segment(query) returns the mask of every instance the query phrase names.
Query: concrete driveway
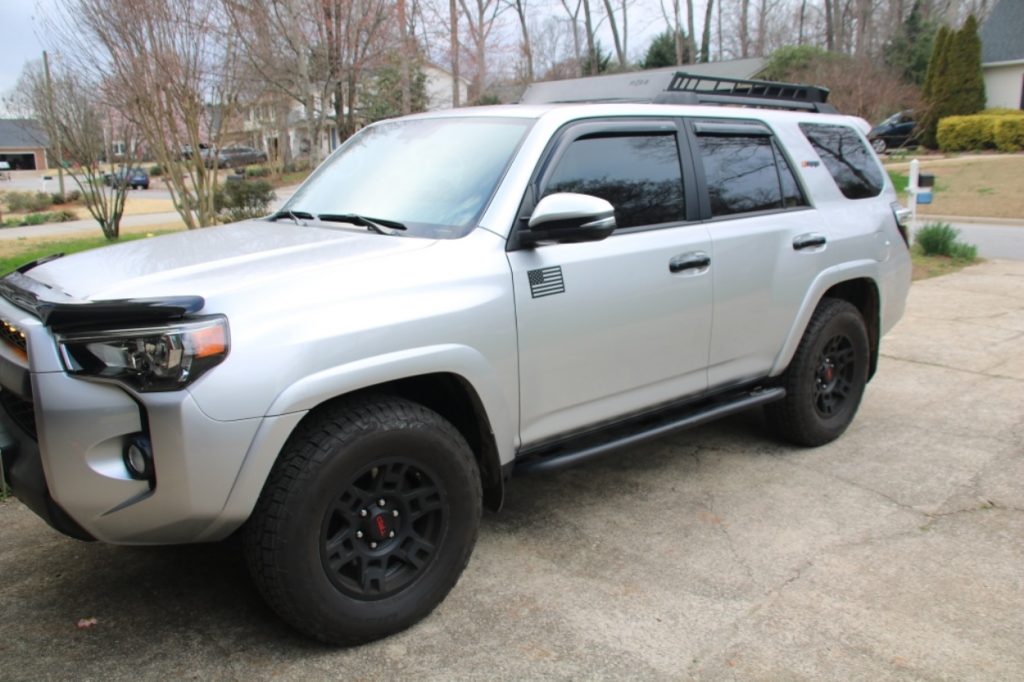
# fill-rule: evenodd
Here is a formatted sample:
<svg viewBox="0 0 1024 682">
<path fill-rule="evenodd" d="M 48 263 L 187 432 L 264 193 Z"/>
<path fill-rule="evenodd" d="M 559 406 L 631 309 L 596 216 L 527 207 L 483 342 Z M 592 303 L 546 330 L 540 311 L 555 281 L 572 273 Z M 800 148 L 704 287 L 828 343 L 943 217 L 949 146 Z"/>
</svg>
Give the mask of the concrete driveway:
<svg viewBox="0 0 1024 682">
<path fill-rule="evenodd" d="M 759 414 L 748 414 L 555 475 L 512 481 L 507 510 L 484 518 L 479 545 L 461 583 L 430 618 L 401 635 L 357 649 L 336 650 L 303 640 L 281 625 L 256 596 L 233 545 L 138 550 L 81 543 L 55 535 L 14 500 L 0 505 L 0 673 L 3 679 L 525 679 L 844 679 L 1024 679 L 1024 264 L 995 261 L 953 275 L 914 284 L 907 316 L 884 343 L 881 364 L 853 428 L 838 442 L 816 450 L 792 449 L 767 439 Z M 90 629 L 75 627 L 83 617 L 98 620 Z"/>
</svg>

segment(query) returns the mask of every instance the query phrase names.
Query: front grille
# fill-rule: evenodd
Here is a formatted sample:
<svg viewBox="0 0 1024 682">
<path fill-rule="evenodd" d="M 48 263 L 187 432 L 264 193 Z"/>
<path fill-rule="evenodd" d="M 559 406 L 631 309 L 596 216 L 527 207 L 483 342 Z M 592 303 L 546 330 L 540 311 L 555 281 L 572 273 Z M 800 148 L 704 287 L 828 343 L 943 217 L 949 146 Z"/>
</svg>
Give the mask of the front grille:
<svg viewBox="0 0 1024 682">
<path fill-rule="evenodd" d="M 38 440 L 34 406 L 32 400 L 26 400 L 7 390 L 0 390 L 0 404 L 11 420 L 35 440 Z"/>
<path fill-rule="evenodd" d="M 22 354 L 27 354 L 27 343 L 25 334 L 5 320 L 0 319 L 0 339 L 9 345 L 21 351 Z"/>
</svg>

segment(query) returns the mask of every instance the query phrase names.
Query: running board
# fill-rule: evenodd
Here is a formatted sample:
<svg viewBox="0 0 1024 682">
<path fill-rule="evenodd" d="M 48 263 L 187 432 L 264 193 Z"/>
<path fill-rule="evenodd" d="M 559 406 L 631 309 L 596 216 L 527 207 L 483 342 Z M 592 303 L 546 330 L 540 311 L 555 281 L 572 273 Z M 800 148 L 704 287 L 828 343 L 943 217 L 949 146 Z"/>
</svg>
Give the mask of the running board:
<svg viewBox="0 0 1024 682">
<path fill-rule="evenodd" d="M 786 394 L 785 388 L 775 387 L 742 392 L 688 406 L 669 408 L 653 414 L 649 413 L 636 418 L 614 424 L 586 434 L 577 439 L 531 448 L 519 454 L 515 463 L 515 474 L 530 474 L 555 471 L 610 452 L 632 446 L 679 431 L 699 426 L 723 417 L 784 398 Z"/>
</svg>

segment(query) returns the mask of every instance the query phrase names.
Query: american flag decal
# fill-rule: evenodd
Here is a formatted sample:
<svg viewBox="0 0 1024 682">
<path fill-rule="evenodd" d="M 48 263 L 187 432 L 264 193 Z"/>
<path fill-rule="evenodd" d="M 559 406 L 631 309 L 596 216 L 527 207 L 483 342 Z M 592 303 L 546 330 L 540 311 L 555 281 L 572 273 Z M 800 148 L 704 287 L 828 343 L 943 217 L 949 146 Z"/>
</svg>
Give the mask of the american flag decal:
<svg viewBox="0 0 1024 682">
<path fill-rule="evenodd" d="M 528 277 L 530 285 L 532 298 L 537 298 L 551 295 L 564 293 L 565 290 L 561 266 L 555 266 L 534 270 L 528 271 Z"/>
</svg>

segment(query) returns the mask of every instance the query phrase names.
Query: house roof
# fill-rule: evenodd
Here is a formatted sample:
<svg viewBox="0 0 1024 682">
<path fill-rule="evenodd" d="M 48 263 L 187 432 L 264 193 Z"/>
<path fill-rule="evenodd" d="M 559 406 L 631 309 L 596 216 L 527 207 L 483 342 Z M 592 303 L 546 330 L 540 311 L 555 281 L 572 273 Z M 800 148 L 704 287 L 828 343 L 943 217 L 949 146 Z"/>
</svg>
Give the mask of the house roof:
<svg viewBox="0 0 1024 682">
<path fill-rule="evenodd" d="M 0 119 L 0 149 L 29 148 L 45 148 L 49 146 L 49 141 L 45 132 L 37 122 L 30 119 Z"/>
<path fill-rule="evenodd" d="M 995 6 L 988 18 L 981 27 L 979 33 L 982 44 L 982 64 L 992 63 L 1024 60 L 1024 39 L 1020 36 L 1024 35 L 1024 0 L 1000 0 Z"/>
<path fill-rule="evenodd" d="M 748 58 L 727 61 L 682 65 L 639 71 L 556 81 L 538 82 L 530 85 L 519 100 L 524 103 L 534 103 L 558 101 L 560 97 L 570 90 L 577 96 L 585 95 L 597 100 L 641 98 L 649 99 L 663 90 L 676 72 L 684 71 L 694 75 L 723 78 L 750 79 L 765 68 L 766 60 L 762 58 Z"/>
</svg>

